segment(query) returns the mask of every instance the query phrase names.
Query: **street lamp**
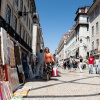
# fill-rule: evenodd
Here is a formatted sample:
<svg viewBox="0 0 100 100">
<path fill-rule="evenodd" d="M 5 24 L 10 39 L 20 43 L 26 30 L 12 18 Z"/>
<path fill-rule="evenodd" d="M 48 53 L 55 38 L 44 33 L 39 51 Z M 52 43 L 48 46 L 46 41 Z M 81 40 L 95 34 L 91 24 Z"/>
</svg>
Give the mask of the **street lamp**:
<svg viewBox="0 0 100 100">
<path fill-rule="evenodd" d="M 33 13 L 33 23 L 35 24 L 39 24 L 39 20 L 37 14 L 33 12 L 24 12 L 18 11 L 18 16 L 20 17 L 28 15 L 29 13 Z"/>
<path fill-rule="evenodd" d="M 81 44 L 83 40 L 81 39 L 83 38 L 87 39 L 87 42 L 89 40 L 90 42 L 90 37 L 89 36 L 85 37 L 81 36 L 82 38 L 81 37 L 80 42 Z"/>
</svg>

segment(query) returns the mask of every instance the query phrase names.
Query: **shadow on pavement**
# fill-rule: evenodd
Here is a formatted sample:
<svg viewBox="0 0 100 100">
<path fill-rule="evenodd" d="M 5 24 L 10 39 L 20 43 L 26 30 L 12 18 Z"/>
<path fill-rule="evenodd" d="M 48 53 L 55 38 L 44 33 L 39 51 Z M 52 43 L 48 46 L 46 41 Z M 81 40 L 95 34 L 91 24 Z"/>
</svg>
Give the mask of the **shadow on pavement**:
<svg viewBox="0 0 100 100">
<path fill-rule="evenodd" d="M 74 80 L 68 81 L 56 80 L 60 82 L 58 83 L 48 85 L 35 88 L 33 88 L 29 91 L 40 89 L 53 86 L 62 84 L 71 83 L 77 84 L 81 84 L 94 85 L 98 85 L 99 87 L 100 84 L 97 84 L 85 83 L 76 82 L 76 81 L 86 79 L 93 78 L 93 76 L 89 77 L 83 78 L 81 78 Z M 46 82 L 48 82 L 47 80 Z M 95 77 L 95 76 L 94 75 L 94 77 Z M 39 82 L 40 82 L 40 81 L 39 80 Z"/>
<path fill-rule="evenodd" d="M 44 79 L 39 78 L 35 78 L 27 80 L 27 82 L 35 82 L 33 81 L 42 82 L 48 82 L 46 79 L 46 77 L 42 78 Z M 57 81 L 60 80 L 56 78 L 58 77 L 62 77 L 60 75 L 56 77 L 51 77 L 49 81 L 53 81 L 51 80 L 55 81 Z"/>
<path fill-rule="evenodd" d="M 28 96 L 28 98 L 68 98 L 81 97 L 89 97 L 96 96 L 100 96 L 100 94 L 98 93 L 96 94 L 91 94 L 79 95 L 42 95 L 32 96 Z"/>
</svg>

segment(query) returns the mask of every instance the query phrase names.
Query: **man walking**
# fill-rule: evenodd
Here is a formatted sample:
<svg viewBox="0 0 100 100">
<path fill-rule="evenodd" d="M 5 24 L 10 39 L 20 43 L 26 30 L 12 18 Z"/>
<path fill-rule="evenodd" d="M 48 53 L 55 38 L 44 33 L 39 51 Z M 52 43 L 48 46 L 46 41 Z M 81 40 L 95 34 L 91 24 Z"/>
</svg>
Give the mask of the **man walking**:
<svg viewBox="0 0 100 100">
<path fill-rule="evenodd" d="M 89 74 L 92 74 L 93 72 L 94 59 L 91 53 L 89 58 L 88 58 L 89 70 Z"/>
<path fill-rule="evenodd" d="M 39 50 L 41 51 L 37 54 L 38 56 L 38 62 L 36 68 L 36 78 L 38 78 L 40 76 L 42 79 L 43 77 L 43 70 L 44 58 L 44 54 L 42 49 Z M 40 75 L 39 74 L 40 71 Z"/>
<path fill-rule="evenodd" d="M 96 71 L 96 74 L 98 74 L 98 70 L 99 64 L 99 59 L 98 56 L 95 60 L 95 64 L 96 68 L 95 67 Z"/>
</svg>

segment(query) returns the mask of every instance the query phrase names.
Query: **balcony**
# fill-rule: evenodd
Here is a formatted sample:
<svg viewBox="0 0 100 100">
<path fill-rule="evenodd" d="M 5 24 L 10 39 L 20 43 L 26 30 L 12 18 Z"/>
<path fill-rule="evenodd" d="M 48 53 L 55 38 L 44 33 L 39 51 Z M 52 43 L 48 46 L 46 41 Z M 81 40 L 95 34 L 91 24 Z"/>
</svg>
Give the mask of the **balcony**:
<svg viewBox="0 0 100 100">
<path fill-rule="evenodd" d="M 0 27 L 2 27 L 6 30 L 9 35 L 17 41 L 29 51 L 32 52 L 32 50 L 30 46 L 20 37 L 10 25 L 6 23 L 6 22 L 0 15 Z"/>
<path fill-rule="evenodd" d="M 87 20 L 78 20 L 80 21 L 76 21 L 75 28 L 75 29 L 80 25 L 84 25 L 88 26 L 88 24 Z"/>
</svg>

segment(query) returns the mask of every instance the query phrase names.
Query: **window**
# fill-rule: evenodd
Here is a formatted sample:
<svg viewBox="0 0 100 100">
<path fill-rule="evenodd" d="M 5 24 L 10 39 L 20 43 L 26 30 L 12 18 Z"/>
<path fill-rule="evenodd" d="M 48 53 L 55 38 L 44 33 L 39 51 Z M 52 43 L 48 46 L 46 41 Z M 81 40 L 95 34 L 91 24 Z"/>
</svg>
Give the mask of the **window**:
<svg viewBox="0 0 100 100">
<path fill-rule="evenodd" d="M 87 26 L 87 31 L 89 31 L 89 26 Z"/>
<path fill-rule="evenodd" d="M 26 34 L 26 44 L 27 42 L 27 32 Z"/>
<path fill-rule="evenodd" d="M 25 37 L 25 30 L 23 28 L 23 41 Z"/>
<path fill-rule="evenodd" d="M 29 20 L 29 31 L 30 29 L 30 18 Z"/>
<path fill-rule="evenodd" d="M 27 22 L 26 20 L 27 23 L 27 27 L 28 25 L 28 14 L 27 13 L 26 18 Z"/>
<path fill-rule="evenodd" d="M 14 16 L 13 27 L 14 30 L 17 31 L 17 20 L 16 16 Z"/>
<path fill-rule="evenodd" d="M 28 1 L 28 8 L 29 6 L 29 0 Z"/>
<path fill-rule="evenodd" d="M 24 5 L 24 12 L 26 12 L 26 7 Z M 26 20 L 26 16 L 24 16 L 24 22 Z"/>
<path fill-rule="evenodd" d="M 99 13 L 99 7 L 98 5 L 95 9 L 95 15 L 97 16 Z"/>
<path fill-rule="evenodd" d="M 27 45 L 29 40 L 28 39 L 29 39 L 28 36 L 27 34 L 27 43 Z"/>
<path fill-rule="evenodd" d="M 6 23 L 10 24 L 10 22 L 11 10 L 9 6 L 7 4 L 6 15 Z"/>
<path fill-rule="evenodd" d="M 0 9 L 1 7 L 1 0 L 0 1 Z"/>
<path fill-rule="evenodd" d="M 92 43 L 92 50 L 94 50 L 94 40 Z"/>
<path fill-rule="evenodd" d="M 97 49 L 99 45 L 99 38 L 98 40 L 97 38 L 96 43 Z"/>
<path fill-rule="evenodd" d="M 98 21 L 96 24 L 96 32 L 98 32 L 99 28 Z"/>
<path fill-rule="evenodd" d="M 24 1 L 20 0 L 20 10 L 22 13 L 23 9 L 23 2 Z"/>
<path fill-rule="evenodd" d="M 19 26 L 19 34 L 21 38 L 21 33 L 22 27 L 20 23 Z"/>
<path fill-rule="evenodd" d="M 87 16 L 87 22 L 89 22 L 89 18 Z"/>
<path fill-rule="evenodd" d="M 18 0 L 14 0 L 17 6 L 18 6 Z"/>
<path fill-rule="evenodd" d="M 92 36 L 94 36 L 94 26 L 92 26 Z"/>
<path fill-rule="evenodd" d="M 90 16 L 90 20 L 93 20 L 94 18 L 94 12 L 92 12 Z"/>
</svg>

